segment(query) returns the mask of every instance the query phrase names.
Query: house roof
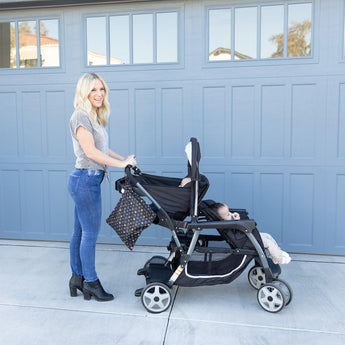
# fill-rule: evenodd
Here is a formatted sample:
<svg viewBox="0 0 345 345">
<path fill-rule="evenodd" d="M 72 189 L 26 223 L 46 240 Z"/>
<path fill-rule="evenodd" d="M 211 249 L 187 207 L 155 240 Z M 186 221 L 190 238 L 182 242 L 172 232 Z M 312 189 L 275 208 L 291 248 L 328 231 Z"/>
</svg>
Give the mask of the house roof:
<svg viewBox="0 0 345 345">
<path fill-rule="evenodd" d="M 28 33 L 20 33 L 19 36 L 19 40 L 22 46 L 33 46 L 37 45 L 37 38 L 36 34 Z M 59 40 L 58 39 L 46 36 L 40 36 L 40 42 L 41 46 L 44 45 L 54 44 L 58 44 L 59 42 Z"/>
<path fill-rule="evenodd" d="M 209 54 L 210 57 L 213 57 L 213 60 L 217 60 L 216 56 L 225 55 L 231 56 L 231 49 L 228 48 L 218 47 Z M 250 59 L 253 58 L 249 56 L 241 53 L 237 51 L 234 52 L 235 58 L 242 59 Z"/>
</svg>

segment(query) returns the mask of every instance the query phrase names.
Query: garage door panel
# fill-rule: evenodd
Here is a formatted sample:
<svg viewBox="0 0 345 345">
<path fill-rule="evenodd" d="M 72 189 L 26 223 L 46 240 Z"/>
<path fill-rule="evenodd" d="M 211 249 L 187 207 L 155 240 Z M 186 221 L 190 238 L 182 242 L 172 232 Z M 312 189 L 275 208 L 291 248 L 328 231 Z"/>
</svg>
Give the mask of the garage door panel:
<svg viewBox="0 0 345 345">
<path fill-rule="evenodd" d="M 60 157 L 64 158 L 68 152 L 67 145 L 70 146 L 69 138 L 70 134 L 66 125 L 67 120 L 66 115 L 65 96 L 65 92 L 57 90 L 58 91 L 47 91 L 45 94 L 45 100 L 46 110 L 44 115 L 46 116 L 45 122 L 47 127 L 46 130 L 47 135 L 46 139 L 47 145 L 47 155 L 53 157 Z"/>
<path fill-rule="evenodd" d="M 255 104 L 256 106 L 255 97 L 255 93 L 254 86 L 241 86 L 232 88 L 232 102 L 231 135 L 232 141 L 231 148 L 233 157 L 244 158 L 254 158 L 255 154 Z"/>
<path fill-rule="evenodd" d="M 226 193 L 228 183 L 227 181 L 225 172 L 221 172 L 212 170 L 209 168 L 201 172 L 208 178 L 210 185 L 209 189 L 205 198 L 206 199 L 211 199 L 217 202 L 226 203 L 233 198 Z M 229 204 L 229 208 L 233 206 Z"/>
<path fill-rule="evenodd" d="M 43 235 L 46 231 L 45 213 L 44 180 L 44 175 L 43 170 L 24 170 L 22 178 L 22 186 L 20 195 L 23 206 L 22 210 L 23 228 L 23 233 L 31 235 Z"/>
<path fill-rule="evenodd" d="M 338 158 L 345 158 L 345 144 L 344 146 L 345 140 L 345 84 L 340 84 L 339 87 L 339 98 L 338 119 L 338 123 L 337 144 L 338 142 L 337 149 L 337 154 Z"/>
<path fill-rule="evenodd" d="M 314 225 L 313 221 L 314 215 L 314 182 L 315 178 L 314 174 L 293 173 L 291 174 L 288 188 L 290 193 L 288 206 L 286 210 L 288 216 L 286 222 L 287 225 L 286 230 L 286 239 L 288 244 L 293 246 L 310 248 L 314 245 L 313 236 L 313 231 Z"/>
<path fill-rule="evenodd" d="M 39 157 L 43 155 L 42 129 L 41 106 L 41 96 L 40 92 L 31 92 L 23 91 L 22 94 L 22 99 L 21 116 L 22 120 L 23 142 L 23 151 L 25 156 L 34 156 Z"/>
<path fill-rule="evenodd" d="M 292 98 L 291 129 L 291 156 L 295 158 L 315 158 L 316 142 L 317 135 L 316 131 L 318 119 L 318 112 L 316 95 L 318 91 L 316 85 L 292 85 Z"/>
<path fill-rule="evenodd" d="M 231 173 L 230 178 L 230 183 L 229 192 L 226 199 L 230 207 L 235 208 L 243 208 L 247 210 L 249 214 L 249 217 L 253 219 L 257 216 L 254 211 L 254 190 L 255 174 L 243 171 L 241 172 L 235 172 Z"/>
<path fill-rule="evenodd" d="M 20 173 L 18 170 L 4 169 L 0 173 L 1 179 L 0 186 L 1 198 L 1 202 L 0 213 L 1 217 L 0 224 L 1 233 L 7 236 L 16 237 L 23 231 L 22 226 L 22 220 L 21 216 L 22 206 L 22 201 L 20 195 Z"/>
<path fill-rule="evenodd" d="M 161 132 L 162 150 L 160 154 L 164 157 L 181 157 L 184 153 L 183 133 L 184 127 L 183 98 L 183 88 L 166 88 L 161 90 L 161 114 L 162 130 Z M 170 143 L 176 143 L 173 145 Z"/>
<path fill-rule="evenodd" d="M 158 125 L 156 121 L 156 100 L 155 89 L 136 89 L 135 92 L 134 107 L 135 105 L 135 144 L 136 142 L 135 152 L 138 157 L 152 157 L 156 156 L 157 150 L 157 127 Z"/>
<path fill-rule="evenodd" d="M 284 215 L 285 217 L 284 208 L 285 203 L 284 196 L 284 173 L 261 173 L 259 176 L 259 189 L 257 206 L 256 219 L 259 231 L 270 233 L 279 244 L 284 243 Z"/>
<path fill-rule="evenodd" d="M 224 157 L 225 153 L 226 135 L 230 136 L 230 132 L 227 127 L 228 122 L 226 116 L 229 112 L 226 112 L 226 91 L 225 87 L 205 87 L 203 90 L 203 155 L 206 157 Z"/>
<path fill-rule="evenodd" d="M 336 175 L 336 226 L 334 239 L 335 247 L 345 249 L 345 232 L 344 230 L 345 226 L 345 211 L 344 213 L 345 207 L 345 175 L 343 174 Z"/>
<path fill-rule="evenodd" d="M 260 154 L 262 158 L 283 158 L 286 152 L 285 141 L 287 134 L 288 127 L 286 125 L 286 119 L 287 111 L 286 107 L 287 87 L 284 85 L 279 85 L 273 86 L 263 86 L 261 90 L 261 131 L 260 135 L 261 139 L 261 152 Z"/>
<path fill-rule="evenodd" d="M 17 94 L 14 92 L 0 92 L 0 102 L 2 109 L 2 111 L 5 117 L 2 121 L 6 121 L 6 125 L 2 125 L 0 128 L 0 156 L 18 156 L 18 129 L 17 106 Z"/>
<path fill-rule="evenodd" d="M 48 235 L 55 239 L 65 239 L 67 233 L 72 233 L 72 225 L 69 209 L 65 206 L 69 205 L 72 210 L 72 200 L 67 190 L 67 182 L 69 174 L 69 171 L 63 170 L 49 170 L 47 173 L 47 203 L 48 221 L 47 219 L 48 226 L 46 229 Z"/>
<path fill-rule="evenodd" d="M 111 107 L 111 112 L 108 125 L 109 138 L 110 148 L 116 152 L 122 155 L 127 155 L 131 153 L 131 149 L 130 142 L 132 139 L 135 131 L 130 131 L 130 127 L 134 128 L 131 124 L 130 106 L 129 91 L 128 89 L 121 89 L 119 90 L 110 90 L 109 99 Z"/>
</svg>

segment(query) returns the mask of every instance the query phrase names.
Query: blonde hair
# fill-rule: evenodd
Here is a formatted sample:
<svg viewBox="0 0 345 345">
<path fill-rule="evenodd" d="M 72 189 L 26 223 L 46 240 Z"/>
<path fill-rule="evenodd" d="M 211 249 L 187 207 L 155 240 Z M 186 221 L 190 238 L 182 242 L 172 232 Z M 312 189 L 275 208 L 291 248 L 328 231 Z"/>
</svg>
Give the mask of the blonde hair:
<svg viewBox="0 0 345 345">
<path fill-rule="evenodd" d="M 109 89 L 104 80 L 100 76 L 95 73 L 85 73 L 79 80 L 76 87 L 76 91 L 74 101 L 74 106 L 75 110 L 81 109 L 86 112 L 90 118 L 95 127 L 99 127 L 99 122 L 106 128 L 107 124 L 107 120 L 109 116 L 110 112 L 110 105 L 108 99 Z M 103 103 L 101 107 L 97 108 L 97 111 L 93 110 L 91 103 L 88 98 L 89 95 L 94 86 L 95 80 L 99 80 L 103 85 L 105 90 Z"/>
</svg>

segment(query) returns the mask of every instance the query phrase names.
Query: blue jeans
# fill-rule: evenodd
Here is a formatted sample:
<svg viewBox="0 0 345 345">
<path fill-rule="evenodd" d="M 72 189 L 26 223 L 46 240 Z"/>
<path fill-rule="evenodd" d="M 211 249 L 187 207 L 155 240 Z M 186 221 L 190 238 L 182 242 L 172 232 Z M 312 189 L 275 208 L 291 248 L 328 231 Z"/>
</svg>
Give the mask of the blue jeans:
<svg viewBox="0 0 345 345">
<path fill-rule="evenodd" d="M 76 169 L 69 175 L 68 186 L 68 190 L 73 199 L 75 204 L 74 221 L 74 229 L 70 244 L 70 264 L 73 273 L 79 276 L 83 276 L 86 281 L 94 281 L 98 279 L 95 267 L 95 257 L 96 243 L 101 224 L 101 213 L 102 209 L 101 198 L 101 183 L 104 177 L 104 171 L 95 169 Z"/>
</svg>

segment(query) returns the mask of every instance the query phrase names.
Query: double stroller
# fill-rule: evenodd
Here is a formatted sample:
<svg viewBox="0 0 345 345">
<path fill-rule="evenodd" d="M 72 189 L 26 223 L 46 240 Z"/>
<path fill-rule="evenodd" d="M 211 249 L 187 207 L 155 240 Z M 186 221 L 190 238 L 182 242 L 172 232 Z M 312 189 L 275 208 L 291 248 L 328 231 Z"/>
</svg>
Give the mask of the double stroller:
<svg viewBox="0 0 345 345">
<path fill-rule="evenodd" d="M 146 286 L 135 291 L 135 295 L 140 298 L 143 305 L 150 313 L 159 313 L 168 309 L 172 302 L 171 290 L 174 285 L 188 287 L 223 284 L 229 283 L 235 279 L 246 269 L 250 262 L 254 263 L 248 272 L 248 279 L 251 286 L 257 290 L 257 300 L 260 306 L 265 310 L 272 313 L 279 312 L 292 301 L 292 289 L 287 283 L 279 278 L 281 271 L 280 266 L 274 263 L 266 253 L 254 220 L 249 219 L 247 212 L 243 209 L 230 211 L 239 213 L 241 219 L 236 221 L 223 221 L 211 207 L 215 202 L 211 200 L 203 200 L 209 186 L 208 179 L 199 173 L 199 164 L 201 156 L 199 144 L 196 138 L 191 138 L 186 147 L 186 151 L 188 158 L 188 176 L 192 181 L 183 187 L 179 187 L 182 179 L 144 174 L 137 168 L 125 168 L 126 176 L 116 181 L 115 187 L 120 193 L 125 183 L 129 183 L 134 191 L 140 196 L 148 199 L 157 215 L 154 223 L 169 229 L 173 235 L 168 247 L 170 254 L 168 258 L 156 255 L 149 259 L 136 274 L 145 276 Z M 207 229 L 215 229 L 217 234 L 202 234 Z"/>
</svg>

